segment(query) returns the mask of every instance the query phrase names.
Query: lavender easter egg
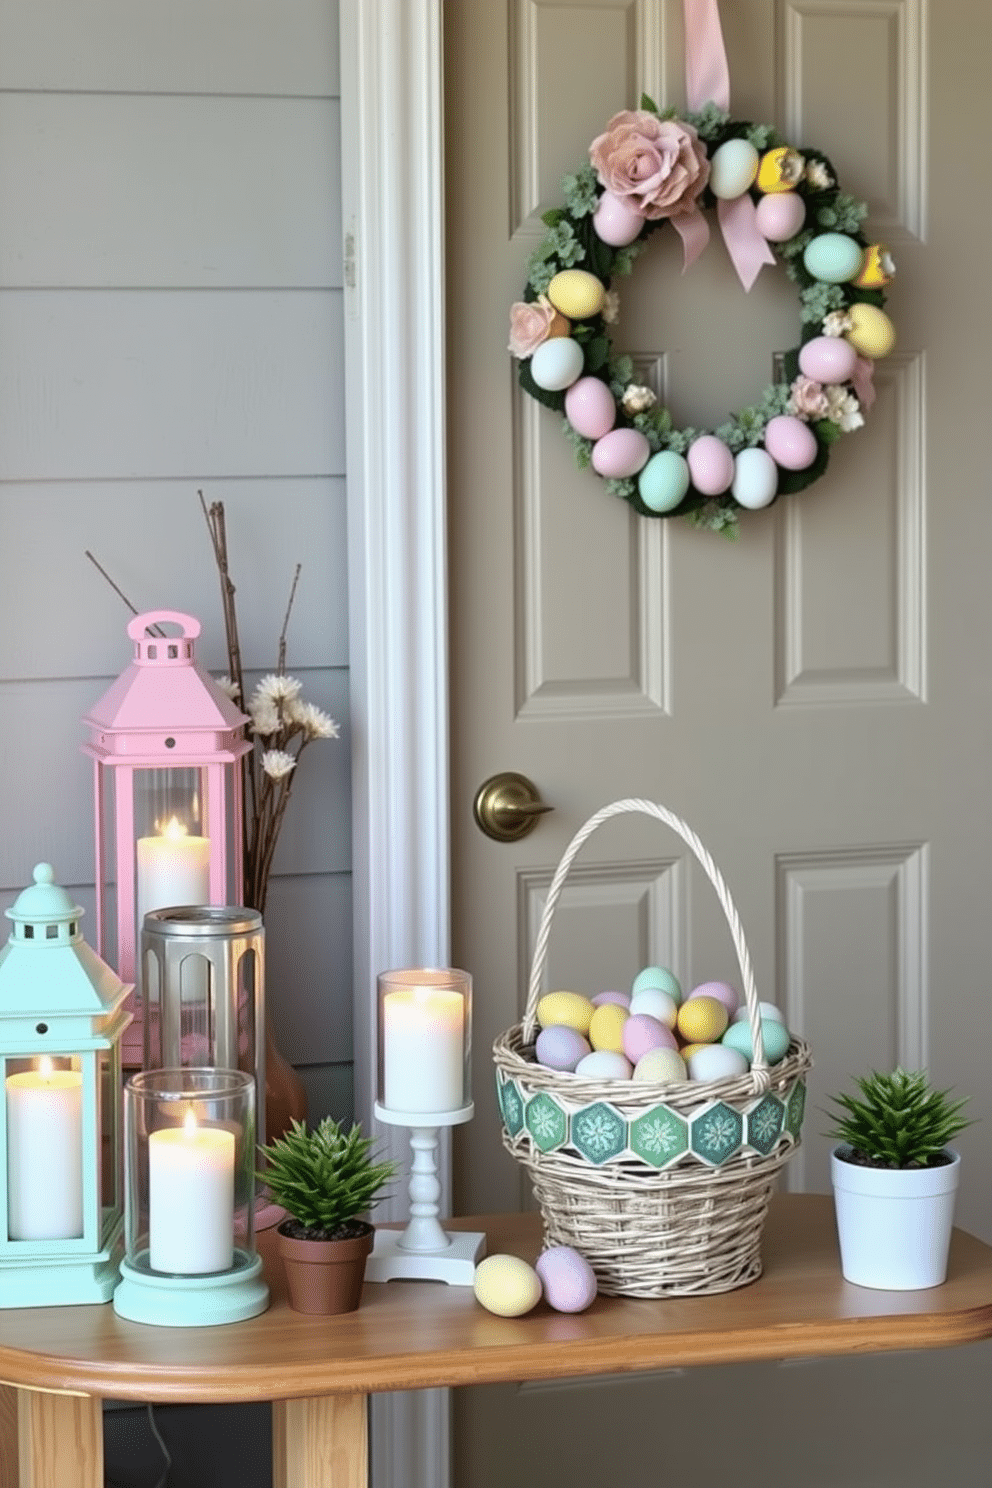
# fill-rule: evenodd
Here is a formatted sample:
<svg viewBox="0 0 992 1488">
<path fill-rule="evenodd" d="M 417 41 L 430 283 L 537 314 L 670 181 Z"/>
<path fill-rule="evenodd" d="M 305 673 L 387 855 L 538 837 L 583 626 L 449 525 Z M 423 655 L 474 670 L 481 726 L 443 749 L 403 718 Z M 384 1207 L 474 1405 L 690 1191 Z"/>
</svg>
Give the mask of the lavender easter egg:
<svg viewBox="0 0 992 1488">
<path fill-rule="evenodd" d="M 631 428 L 612 429 L 594 444 L 591 457 L 592 466 L 599 475 L 607 479 L 619 479 L 630 478 L 639 472 L 647 462 L 650 455 L 650 448 L 646 436 L 638 430 Z"/>
<path fill-rule="evenodd" d="M 569 387 L 565 400 L 565 414 L 572 427 L 583 437 L 594 440 L 600 439 L 612 429 L 616 418 L 616 404 L 609 388 L 600 378 L 587 376 L 580 378 Z"/>
<path fill-rule="evenodd" d="M 707 434 L 696 439 L 689 447 L 687 459 L 692 482 L 697 491 L 704 495 L 717 495 L 729 489 L 734 479 L 734 458 L 728 446 L 715 436 Z"/>
<path fill-rule="evenodd" d="M 778 415 L 770 420 L 765 429 L 765 448 L 778 465 L 788 470 L 803 470 L 813 463 L 817 454 L 817 442 L 810 428 L 802 420 L 790 415 Z"/>
<path fill-rule="evenodd" d="M 793 191 L 764 195 L 758 201 L 755 212 L 755 220 L 758 230 L 769 242 L 784 242 L 796 235 L 803 227 L 806 209 L 803 199 Z"/>
<path fill-rule="evenodd" d="M 729 1016 L 734 1016 L 740 1004 L 740 999 L 738 993 L 730 984 L 720 981 L 707 981 L 694 987 L 688 995 L 686 1001 L 702 996 L 713 998 L 721 1002 L 727 1010 Z"/>
<path fill-rule="evenodd" d="M 540 1030 L 535 1043 L 535 1058 L 542 1066 L 561 1071 L 573 1071 L 581 1059 L 591 1051 L 591 1046 L 585 1037 L 576 1030 L 565 1025 L 552 1025 Z"/>
<path fill-rule="evenodd" d="M 854 346 L 842 336 L 820 336 L 810 340 L 801 347 L 798 358 L 800 371 L 807 377 L 824 384 L 841 383 L 847 381 L 854 374 L 858 354 Z"/>
<path fill-rule="evenodd" d="M 597 1279 L 589 1262 L 574 1248 L 567 1246 L 551 1246 L 538 1257 L 534 1268 L 542 1283 L 545 1301 L 556 1311 L 567 1313 L 578 1313 L 586 1310 L 597 1296 Z"/>
<path fill-rule="evenodd" d="M 625 201 L 617 197 L 611 191 L 604 191 L 593 217 L 593 227 L 597 235 L 603 242 L 615 247 L 626 246 L 636 239 L 644 226 L 645 218 Z"/>
<path fill-rule="evenodd" d="M 594 1007 L 606 1004 L 611 1004 L 629 1008 L 631 998 L 629 994 L 619 990 L 609 989 L 596 994 L 590 999 Z"/>
<path fill-rule="evenodd" d="M 572 337 L 556 337 L 543 342 L 534 352 L 530 360 L 530 369 L 533 380 L 537 386 L 549 391 L 561 391 L 571 386 L 580 376 L 583 368 L 584 358 L 582 347 Z"/>
<path fill-rule="evenodd" d="M 677 1049 L 678 1045 L 674 1034 L 671 1029 L 650 1014 L 635 1014 L 628 1019 L 621 1030 L 623 1052 L 633 1065 L 636 1065 L 643 1055 L 656 1048 L 664 1048 Z"/>
</svg>

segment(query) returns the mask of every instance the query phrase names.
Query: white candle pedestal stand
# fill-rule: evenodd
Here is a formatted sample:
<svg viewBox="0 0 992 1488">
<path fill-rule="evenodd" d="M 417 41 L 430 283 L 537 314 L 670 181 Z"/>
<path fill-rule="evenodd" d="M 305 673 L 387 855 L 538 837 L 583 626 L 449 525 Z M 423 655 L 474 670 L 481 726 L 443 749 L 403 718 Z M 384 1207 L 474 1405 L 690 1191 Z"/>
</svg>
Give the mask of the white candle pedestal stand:
<svg viewBox="0 0 992 1488">
<path fill-rule="evenodd" d="M 473 1285 L 476 1262 L 484 1255 L 486 1237 L 483 1232 L 445 1232 L 438 1220 L 441 1186 L 438 1176 L 437 1152 L 441 1127 L 466 1123 L 473 1115 L 474 1104 L 443 1112 L 399 1112 L 375 1103 L 375 1117 L 387 1124 L 409 1127 L 413 1158 L 409 1179 L 410 1219 L 404 1231 L 376 1227 L 373 1251 L 366 1262 L 365 1281 L 382 1282 L 394 1279 L 430 1279 L 456 1285 Z"/>
</svg>

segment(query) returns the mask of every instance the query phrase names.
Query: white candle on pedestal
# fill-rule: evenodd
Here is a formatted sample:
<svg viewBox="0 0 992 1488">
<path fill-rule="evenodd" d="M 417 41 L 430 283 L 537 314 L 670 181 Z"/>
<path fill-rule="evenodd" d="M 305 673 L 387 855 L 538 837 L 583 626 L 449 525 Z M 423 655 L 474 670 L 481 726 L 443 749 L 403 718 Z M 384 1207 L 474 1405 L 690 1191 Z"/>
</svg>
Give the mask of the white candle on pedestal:
<svg viewBox="0 0 992 1488">
<path fill-rule="evenodd" d="M 174 1274 L 202 1274 L 227 1270 L 233 1265 L 233 1229 L 235 1140 L 232 1132 L 216 1127 L 199 1127 L 190 1115 L 183 1127 L 163 1128 L 148 1134 L 149 1187 L 149 1265 L 153 1270 Z"/>
<path fill-rule="evenodd" d="M 458 992 L 444 988 L 415 987 L 387 993 L 383 998 L 383 1105 L 392 1110 L 412 1112 L 440 1112 L 458 1109 L 465 1105 L 464 1074 L 464 1032 L 465 1000 Z"/>
<path fill-rule="evenodd" d="M 11 1240 L 73 1239 L 83 1235 L 82 1166 L 82 1074 L 75 1070 L 53 1070 L 51 1059 L 43 1059 L 39 1068 L 10 1075 L 6 1078 L 8 1235 Z"/>
</svg>

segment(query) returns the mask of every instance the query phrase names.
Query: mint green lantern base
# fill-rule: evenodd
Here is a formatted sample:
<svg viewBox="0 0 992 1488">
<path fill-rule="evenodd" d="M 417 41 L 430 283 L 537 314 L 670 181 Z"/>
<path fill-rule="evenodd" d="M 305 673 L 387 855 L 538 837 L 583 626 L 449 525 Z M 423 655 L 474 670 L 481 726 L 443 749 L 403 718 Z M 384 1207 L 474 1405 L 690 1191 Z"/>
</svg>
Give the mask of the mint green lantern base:
<svg viewBox="0 0 992 1488">
<path fill-rule="evenodd" d="M 0 1263 L 0 1307 L 11 1308 L 100 1304 L 110 1301 L 119 1279 L 119 1267 L 124 1245 L 119 1244 L 110 1249 L 76 1259 L 63 1257 L 41 1258 L 36 1255 L 29 1261 L 3 1259 Z"/>
<path fill-rule="evenodd" d="M 121 1261 L 120 1282 L 113 1295 L 114 1310 L 119 1315 L 132 1321 L 167 1327 L 196 1327 L 221 1325 L 245 1320 L 266 1311 L 269 1304 L 269 1290 L 262 1276 L 262 1258 L 237 1249 L 232 1269 L 220 1274 L 180 1276 L 154 1272 L 147 1269 L 147 1251 L 137 1257 L 138 1264 Z"/>
</svg>

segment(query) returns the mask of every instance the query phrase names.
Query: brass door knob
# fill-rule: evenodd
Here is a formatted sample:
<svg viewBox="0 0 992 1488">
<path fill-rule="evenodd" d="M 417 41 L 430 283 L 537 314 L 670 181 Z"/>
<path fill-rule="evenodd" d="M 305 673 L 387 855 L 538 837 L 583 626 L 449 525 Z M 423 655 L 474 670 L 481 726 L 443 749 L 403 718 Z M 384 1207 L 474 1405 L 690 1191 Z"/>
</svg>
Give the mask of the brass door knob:
<svg viewBox="0 0 992 1488">
<path fill-rule="evenodd" d="M 503 772 L 487 779 L 480 787 L 474 800 L 474 816 L 481 830 L 493 840 L 504 842 L 517 840 L 527 835 L 534 827 L 539 816 L 554 808 L 542 802 L 537 788 L 526 777 L 514 772 Z"/>
</svg>

